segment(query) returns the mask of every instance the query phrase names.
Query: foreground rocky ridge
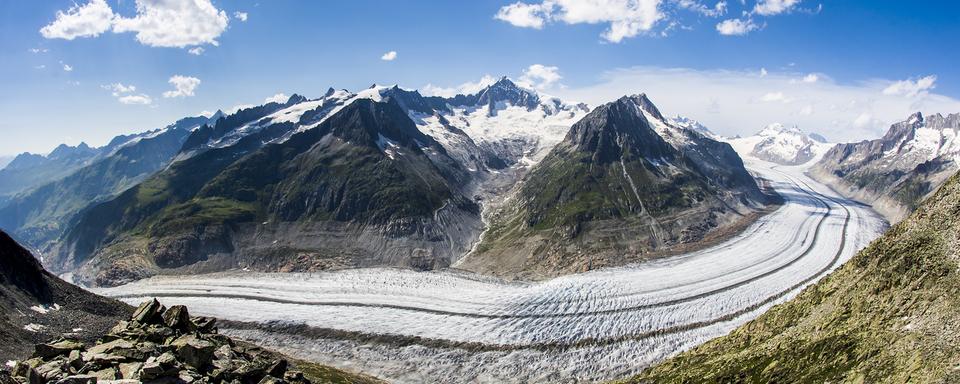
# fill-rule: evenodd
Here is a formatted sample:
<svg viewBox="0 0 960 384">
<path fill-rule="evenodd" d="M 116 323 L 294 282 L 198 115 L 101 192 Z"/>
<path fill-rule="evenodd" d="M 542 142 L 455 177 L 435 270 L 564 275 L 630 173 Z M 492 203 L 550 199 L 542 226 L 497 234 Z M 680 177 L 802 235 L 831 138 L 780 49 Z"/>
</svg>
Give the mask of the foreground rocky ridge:
<svg viewBox="0 0 960 384">
<path fill-rule="evenodd" d="M 957 364 L 960 359 L 960 262 L 960 219 L 960 175 L 954 175 L 915 211 L 833 273 L 814 285 L 807 288 L 794 299 L 776 307 L 726 336 L 716 339 L 654 367 L 627 382 L 657 383 L 664 382 L 733 382 L 756 383 L 781 382 L 852 382 L 885 383 L 921 382 L 960 382 Z"/>
<path fill-rule="evenodd" d="M 277 354 L 218 334 L 215 319 L 204 317 L 190 317 L 185 306 L 165 308 L 156 299 L 142 303 L 127 321 L 121 321 L 90 347 L 79 341 L 63 338 L 36 345 L 32 358 L 15 363 L 10 373 L 14 383 L 93 383 L 98 382 L 139 383 L 308 383 L 312 382 L 301 372 L 290 369 L 290 363 Z M 325 383 L 340 380 L 355 383 L 374 383 L 374 379 L 328 369 L 326 377 L 320 377 Z M 5 381 L 0 374 L 0 382 L 12 382 L 9 376 Z"/>
</svg>

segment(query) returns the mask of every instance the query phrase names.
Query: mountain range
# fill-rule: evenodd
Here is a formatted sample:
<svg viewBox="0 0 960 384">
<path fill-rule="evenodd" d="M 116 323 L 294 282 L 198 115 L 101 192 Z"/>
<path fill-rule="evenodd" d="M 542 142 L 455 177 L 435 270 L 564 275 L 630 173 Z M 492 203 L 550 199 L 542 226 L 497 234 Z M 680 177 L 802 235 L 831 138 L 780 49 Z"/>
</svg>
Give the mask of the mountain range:
<svg viewBox="0 0 960 384">
<path fill-rule="evenodd" d="M 754 135 L 748 137 L 728 139 L 731 144 L 737 149 L 739 153 L 746 154 L 759 159 L 778 164 L 792 166 L 805 164 L 816 159 L 832 147 L 822 136 L 814 133 L 806 134 L 797 127 L 788 127 L 778 123 L 774 123 L 765 127 Z"/>
<path fill-rule="evenodd" d="M 891 222 L 897 222 L 915 209 L 924 197 L 928 196 L 960 168 L 960 142 L 957 138 L 960 127 L 960 114 L 924 116 L 920 113 L 915 113 L 906 120 L 892 125 L 884 136 L 878 139 L 837 145 L 825 153 L 822 159 L 811 167 L 809 173 L 815 178 L 833 187 L 846 195 L 871 204 Z"/>
<path fill-rule="evenodd" d="M 20 194 L 0 208 L 0 227 L 43 252 L 45 265 L 60 273 L 72 271 L 75 280 L 96 285 L 111 285 L 162 273 L 190 273 L 240 268 L 274 271 L 304 271 L 387 265 L 432 269 L 454 265 L 503 275 L 545 277 L 600 265 L 613 265 L 697 247 L 748 222 L 772 202 L 749 177 L 736 153 L 693 120 L 664 117 L 644 95 L 623 98 L 590 113 L 587 105 L 563 102 L 502 78 L 475 93 L 444 98 L 392 86 L 374 86 L 356 93 L 331 89 L 317 100 L 295 95 L 283 103 L 273 102 L 231 113 L 184 119 L 163 129 L 133 137 L 65 177 Z M 566 233 L 555 243 L 525 248 L 531 252 L 553 248 L 555 263 L 531 267 L 528 262 L 506 263 L 497 268 L 481 267 L 495 251 L 503 238 L 484 236 L 485 220 L 493 227 L 522 224 L 521 244 L 551 232 Z M 580 176 L 555 172 L 566 167 L 586 168 L 604 186 L 601 192 L 588 185 L 557 189 L 557 185 L 585 182 Z M 577 253 L 596 248 L 608 253 L 629 248 L 630 258 L 586 258 Z M 502 222 L 484 217 L 503 210 L 506 201 L 524 212 Z M 618 195 L 603 203 L 595 195 L 618 190 Z M 567 210 L 567 201 L 576 201 L 579 210 Z M 598 235 L 623 224 L 624 230 Z M 470 253 L 470 262 L 459 263 L 462 256 Z"/>
</svg>

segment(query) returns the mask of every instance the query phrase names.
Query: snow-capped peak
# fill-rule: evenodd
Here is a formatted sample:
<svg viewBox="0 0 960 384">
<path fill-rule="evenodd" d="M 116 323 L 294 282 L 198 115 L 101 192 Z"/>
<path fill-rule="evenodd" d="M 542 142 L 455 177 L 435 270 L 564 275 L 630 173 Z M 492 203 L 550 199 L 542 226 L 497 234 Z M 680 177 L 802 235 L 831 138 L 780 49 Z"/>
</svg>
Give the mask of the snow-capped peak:
<svg viewBox="0 0 960 384">
<path fill-rule="evenodd" d="M 758 132 L 756 136 L 766 137 L 775 136 L 779 135 L 783 133 L 791 134 L 802 135 L 802 131 L 796 126 L 792 126 L 788 127 L 781 123 L 771 123 Z"/>
<path fill-rule="evenodd" d="M 772 123 L 763 128 L 754 136 L 729 140 L 730 144 L 743 156 L 751 156 L 759 159 L 784 165 L 799 165 L 808 163 L 824 154 L 832 145 L 814 139 L 795 126 L 786 126 L 780 123 Z"/>
</svg>

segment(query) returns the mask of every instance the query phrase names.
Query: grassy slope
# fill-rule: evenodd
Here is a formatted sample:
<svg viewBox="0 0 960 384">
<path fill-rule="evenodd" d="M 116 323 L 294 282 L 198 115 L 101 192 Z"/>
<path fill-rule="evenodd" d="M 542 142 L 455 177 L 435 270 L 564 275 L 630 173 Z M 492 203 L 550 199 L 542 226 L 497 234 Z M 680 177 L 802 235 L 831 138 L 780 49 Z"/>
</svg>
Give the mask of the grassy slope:
<svg viewBox="0 0 960 384">
<path fill-rule="evenodd" d="M 960 382 L 960 305 L 960 286 L 957 247 L 960 242 L 960 177 L 955 175 L 911 216 L 894 227 L 834 273 L 804 291 L 794 300 L 776 307 L 728 335 L 681 354 L 627 381 L 632 382 L 745 382 L 756 383 L 779 382 Z"/>
</svg>

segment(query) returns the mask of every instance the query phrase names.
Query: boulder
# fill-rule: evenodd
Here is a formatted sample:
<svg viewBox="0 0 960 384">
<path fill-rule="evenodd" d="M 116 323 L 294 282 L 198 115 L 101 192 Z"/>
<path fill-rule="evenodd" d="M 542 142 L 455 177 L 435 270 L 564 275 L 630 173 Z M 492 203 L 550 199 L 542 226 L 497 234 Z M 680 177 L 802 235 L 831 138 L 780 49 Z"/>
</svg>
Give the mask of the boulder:
<svg viewBox="0 0 960 384">
<path fill-rule="evenodd" d="M 190 332 L 194 326 L 191 320 L 186 307 L 182 305 L 173 305 L 163 313 L 163 324 L 167 327 L 184 332 Z"/>
<path fill-rule="evenodd" d="M 56 381 L 54 383 L 61 384 L 94 384 L 98 382 L 97 377 L 90 375 L 70 375 Z"/>
<path fill-rule="evenodd" d="M 71 351 L 84 349 L 84 345 L 78 341 L 65 339 L 61 339 L 50 343 L 40 344 L 35 345 L 35 351 L 33 356 L 43 359 L 48 359 L 63 354 L 67 354 Z"/>
<path fill-rule="evenodd" d="M 139 380 L 139 373 L 144 364 L 139 362 L 133 362 L 131 363 L 121 363 L 118 367 L 120 375 L 122 379 Z"/>
<path fill-rule="evenodd" d="M 175 347 L 178 355 L 185 363 L 195 368 L 200 369 L 210 364 L 213 359 L 214 353 L 216 349 L 216 345 L 208 341 L 203 340 L 192 334 L 188 334 L 180 337 L 173 341 L 170 345 Z"/>
<path fill-rule="evenodd" d="M 152 299 L 154 300 L 147 301 L 141 304 L 135 311 L 132 317 L 133 321 L 143 324 L 150 324 L 157 323 L 162 321 L 162 315 L 164 311 L 164 308 L 157 299 Z"/>
</svg>

